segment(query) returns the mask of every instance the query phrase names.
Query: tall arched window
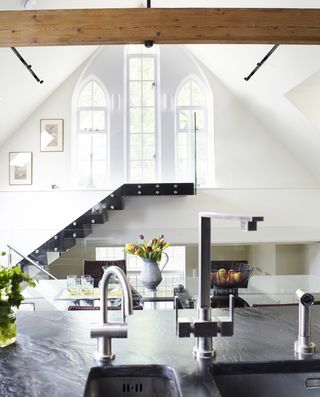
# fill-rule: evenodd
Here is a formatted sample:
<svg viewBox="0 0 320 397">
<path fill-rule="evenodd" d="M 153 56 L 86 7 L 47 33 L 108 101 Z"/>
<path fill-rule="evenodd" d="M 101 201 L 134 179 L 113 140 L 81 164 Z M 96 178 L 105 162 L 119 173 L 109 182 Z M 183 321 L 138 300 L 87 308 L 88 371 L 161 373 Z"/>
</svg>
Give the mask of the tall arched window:
<svg viewBox="0 0 320 397">
<path fill-rule="evenodd" d="M 90 78 L 83 86 L 78 96 L 77 105 L 77 109 L 78 157 L 78 175 L 79 183 L 88 187 L 106 186 L 108 178 L 107 155 L 108 149 L 107 145 L 108 139 L 108 115 L 107 96 L 103 87 L 95 78 Z"/>
<path fill-rule="evenodd" d="M 129 180 L 132 182 L 146 182 L 155 180 L 157 172 L 156 152 L 157 120 L 157 63 L 157 53 L 155 47 L 147 48 L 143 45 L 128 45 L 126 49 L 127 61 L 126 67 L 127 73 L 127 99 L 128 113 L 127 120 L 128 142 L 128 168 Z"/>
<path fill-rule="evenodd" d="M 211 184 L 212 180 L 211 169 L 210 165 L 213 154 L 213 149 L 210 143 L 208 131 L 207 112 L 207 102 L 205 93 L 198 83 L 194 79 L 190 78 L 180 88 L 176 96 L 176 175 L 178 181 L 188 181 L 193 180 L 196 174 L 196 182 L 198 186 L 205 186 Z M 210 149 L 212 152 L 210 156 Z"/>
</svg>

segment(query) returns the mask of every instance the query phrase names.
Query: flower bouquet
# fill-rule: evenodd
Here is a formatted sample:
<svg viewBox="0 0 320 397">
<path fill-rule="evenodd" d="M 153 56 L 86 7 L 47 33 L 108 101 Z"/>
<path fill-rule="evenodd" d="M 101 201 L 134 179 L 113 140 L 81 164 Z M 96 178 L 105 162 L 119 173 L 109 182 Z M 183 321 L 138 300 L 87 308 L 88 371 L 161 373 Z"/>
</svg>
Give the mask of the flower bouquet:
<svg viewBox="0 0 320 397">
<path fill-rule="evenodd" d="M 144 237 L 141 233 L 139 236 L 140 242 L 130 243 L 125 244 L 125 252 L 130 253 L 128 254 L 136 255 L 142 258 L 153 259 L 158 263 L 161 261 L 161 257 L 163 252 L 170 244 L 164 240 L 164 236 L 157 237 L 152 239 L 147 242 Z"/>
</svg>

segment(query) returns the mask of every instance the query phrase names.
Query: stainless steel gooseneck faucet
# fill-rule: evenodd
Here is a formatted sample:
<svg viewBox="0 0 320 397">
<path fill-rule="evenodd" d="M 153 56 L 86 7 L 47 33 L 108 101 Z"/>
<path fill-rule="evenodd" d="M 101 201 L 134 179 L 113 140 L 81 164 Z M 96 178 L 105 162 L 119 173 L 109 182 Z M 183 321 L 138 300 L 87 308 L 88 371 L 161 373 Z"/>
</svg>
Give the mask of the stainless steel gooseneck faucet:
<svg viewBox="0 0 320 397">
<path fill-rule="evenodd" d="M 217 219 L 235 221 L 240 221 L 242 230 L 250 231 L 257 230 L 257 222 L 265 220 L 263 217 L 259 217 L 237 216 L 233 215 L 207 212 L 209 213 L 199 213 L 199 269 L 198 296 L 197 321 L 191 321 L 187 319 L 178 319 L 178 312 L 176 315 L 176 332 L 179 337 L 189 337 L 192 332 L 196 338 L 196 345 L 193 350 L 195 358 L 209 358 L 213 357 L 215 353 L 212 342 L 212 337 L 217 336 L 218 332 L 222 336 L 233 336 L 233 296 L 230 295 L 229 312 L 229 317 L 225 318 L 218 317 L 213 319 L 211 316 L 210 294 L 211 282 L 210 276 L 211 266 L 211 219 Z"/>
<path fill-rule="evenodd" d="M 311 340 L 311 321 L 310 310 L 311 306 L 314 302 L 314 296 L 311 294 L 306 292 L 302 289 L 299 289 L 296 291 L 296 295 L 299 301 L 299 332 L 298 339 L 294 345 L 295 352 L 299 354 L 308 354 L 316 352 L 316 346 Z"/>
<path fill-rule="evenodd" d="M 92 326 L 90 330 L 91 338 L 97 338 L 98 344 L 97 352 L 95 358 L 100 361 L 114 359 L 115 355 L 112 352 L 111 342 L 113 338 L 126 338 L 127 336 L 128 327 L 126 321 L 126 316 L 127 316 L 133 313 L 133 302 L 131 288 L 126 276 L 124 272 L 118 266 L 110 266 L 104 273 L 101 281 L 100 292 L 100 301 L 102 317 L 102 324 Z M 121 285 L 123 292 L 123 296 L 121 309 L 122 313 L 122 323 L 108 323 L 108 287 L 109 281 L 112 275 L 115 275 L 118 279 Z"/>
</svg>

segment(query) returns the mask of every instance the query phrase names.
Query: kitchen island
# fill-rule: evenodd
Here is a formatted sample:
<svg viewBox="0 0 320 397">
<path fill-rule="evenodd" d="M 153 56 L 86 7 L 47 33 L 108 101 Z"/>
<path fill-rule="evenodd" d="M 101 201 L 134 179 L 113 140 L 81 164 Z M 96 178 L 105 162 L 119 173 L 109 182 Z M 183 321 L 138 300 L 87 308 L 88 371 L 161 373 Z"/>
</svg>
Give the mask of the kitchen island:
<svg viewBox="0 0 320 397">
<path fill-rule="evenodd" d="M 175 336 L 174 311 L 137 311 L 128 318 L 128 339 L 114 339 L 112 343 L 116 358 L 112 361 L 112 365 L 133 364 L 156 364 L 169 365 L 176 370 L 183 397 L 216 397 L 220 395 L 206 368 L 207 363 L 291 361 L 300 360 L 295 356 L 293 348 L 298 332 L 298 307 L 275 307 L 271 308 L 257 308 L 235 309 L 234 337 L 214 337 L 214 346 L 217 351 L 214 360 L 197 361 L 193 359 L 192 352 L 194 338 L 179 338 Z M 17 312 L 18 335 L 16 344 L 0 349 L 0 397 L 82 397 L 89 369 L 96 365 L 93 356 L 96 350 L 96 340 L 90 338 L 89 330 L 91 323 L 99 321 L 100 317 L 97 311 L 85 311 L 67 312 L 53 311 L 49 312 Z M 312 311 L 312 325 L 313 341 L 320 347 L 320 306 L 313 306 Z M 320 353 L 315 353 L 311 359 L 318 361 L 320 371 Z M 180 315 L 187 316 L 193 314 L 192 310 L 180 311 Z M 110 317 L 115 319 L 120 313 L 111 312 Z"/>
</svg>

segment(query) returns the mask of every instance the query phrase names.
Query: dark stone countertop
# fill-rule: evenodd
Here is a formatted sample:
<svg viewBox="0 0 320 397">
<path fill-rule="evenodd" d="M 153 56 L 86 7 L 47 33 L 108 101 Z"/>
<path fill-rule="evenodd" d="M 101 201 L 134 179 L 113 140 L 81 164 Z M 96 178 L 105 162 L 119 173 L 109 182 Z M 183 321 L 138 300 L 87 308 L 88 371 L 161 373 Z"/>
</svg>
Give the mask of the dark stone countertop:
<svg viewBox="0 0 320 397">
<path fill-rule="evenodd" d="M 96 350 L 96 340 L 90 338 L 89 331 L 90 323 L 99 321 L 99 312 L 94 311 L 80 312 L 18 312 L 17 317 L 18 336 L 16 344 L 0 349 L 0 397 L 82 397 L 89 369 L 96 364 L 92 356 Z M 113 350 L 117 355 L 112 365 L 131 364 L 162 364 L 171 366 L 176 370 L 184 397 L 216 397 L 221 396 L 206 371 L 204 362 L 194 360 L 192 354 L 194 338 L 176 338 L 173 311 L 136 311 L 128 320 L 129 326 L 128 339 L 113 339 Z M 204 360 L 206 363 L 292 361 L 299 360 L 295 356 L 293 348 L 298 333 L 298 307 L 285 307 L 283 308 L 252 308 L 235 310 L 235 332 L 233 337 L 214 338 L 214 346 L 217 350 L 216 357 L 212 360 Z M 313 341 L 320 346 L 320 306 L 314 306 L 312 310 L 312 329 Z M 320 365 L 320 354 L 316 353 L 311 360 L 318 360 Z M 194 311 L 186 311 L 180 312 L 185 317 Z M 113 312 L 111 316 L 120 315 Z"/>
</svg>

